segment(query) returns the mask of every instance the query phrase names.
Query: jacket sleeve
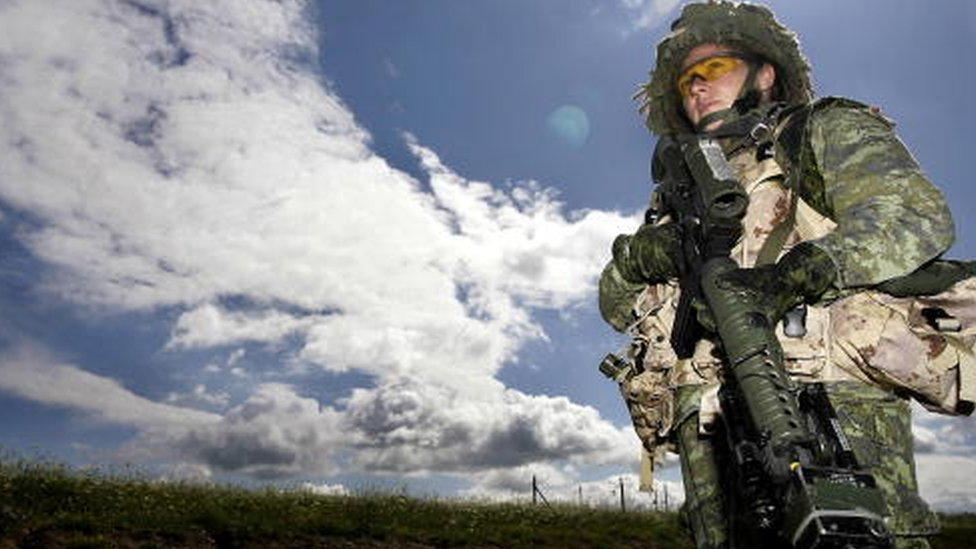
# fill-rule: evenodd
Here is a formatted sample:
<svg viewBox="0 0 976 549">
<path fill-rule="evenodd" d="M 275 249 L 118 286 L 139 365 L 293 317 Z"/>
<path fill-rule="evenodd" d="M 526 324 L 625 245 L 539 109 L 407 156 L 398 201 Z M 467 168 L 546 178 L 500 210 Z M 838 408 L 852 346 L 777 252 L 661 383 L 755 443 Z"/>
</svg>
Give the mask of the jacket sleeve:
<svg viewBox="0 0 976 549">
<path fill-rule="evenodd" d="M 954 240 L 954 227 L 950 212 L 942 193 L 924 176 L 918 164 L 894 132 L 890 122 L 867 108 L 845 105 L 816 111 L 810 116 L 808 140 L 821 181 L 823 194 L 819 199 L 837 226 L 834 231 L 813 243 L 830 255 L 838 268 L 838 284 L 841 288 L 871 285 L 909 273 L 947 250 Z"/>
<path fill-rule="evenodd" d="M 604 269 L 599 280 L 599 309 L 604 320 L 618 331 L 624 332 L 628 326 L 636 320 L 635 312 L 635 306 L 639 297 L 647 285 L 628 282 L 622 277 L 611 260 Z"/>
</svg>

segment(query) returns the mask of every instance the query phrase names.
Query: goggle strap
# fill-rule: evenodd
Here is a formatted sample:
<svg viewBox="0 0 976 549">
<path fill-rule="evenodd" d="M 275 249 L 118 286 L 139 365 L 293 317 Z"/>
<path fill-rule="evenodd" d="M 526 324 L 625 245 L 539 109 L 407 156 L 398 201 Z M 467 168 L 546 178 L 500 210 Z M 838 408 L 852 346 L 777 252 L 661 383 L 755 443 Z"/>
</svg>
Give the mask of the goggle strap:
<svg viewBox="0 0 976 549">
<path fill-rule="evenodd" d="M 722 55 L 733 57 L 740 59 L 744 61 L 751 66 L 757 65 L 763 59 L 756 55 L 750 53 L 738 52 L 724 52 Z"/>
<path fill-rule="evenodd" d="M 760 99 L 760 93 L 758 89 L 757 82 L 759 68 L 756 63 L 749 62 L 747 76 L 732 107 L 736 109 L 739 113 L 743 113 L 756 107 Z"/>
</svg>

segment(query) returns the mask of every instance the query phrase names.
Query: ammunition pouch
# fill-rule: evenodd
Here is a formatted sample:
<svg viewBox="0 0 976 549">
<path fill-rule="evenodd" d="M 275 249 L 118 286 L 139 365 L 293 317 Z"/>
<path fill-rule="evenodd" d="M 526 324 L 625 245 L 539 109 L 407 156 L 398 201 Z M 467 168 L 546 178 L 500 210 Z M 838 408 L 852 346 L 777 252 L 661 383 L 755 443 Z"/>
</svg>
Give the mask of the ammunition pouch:
<svg viewBox="0 0 976 549">
<path fill-rule="evenodd" d="M 883 388 L 912 396 L 929 410 L 950 415 L 968 415 L 973 413 L 976 397 L 976 278 L 968 278 L 937 294 L 917 297 L 897 297 L 875 291 L 865 291 L 842 299 L 831 306 L 832 331 L 836 335 L 831 359 L 843 368 L 857 370 L 870 381 Z"/>
<path fill-rule="evenodd" d="M 628 408 L 636 432 L 645 450 L 653 457 L 670 446 L 668 440 L 674 416 L 674 390 L 668 385 L 668 371 L 659 370 L 655 371 L 644 371 L 620 383 L 620 391 Z"/>
</svg>

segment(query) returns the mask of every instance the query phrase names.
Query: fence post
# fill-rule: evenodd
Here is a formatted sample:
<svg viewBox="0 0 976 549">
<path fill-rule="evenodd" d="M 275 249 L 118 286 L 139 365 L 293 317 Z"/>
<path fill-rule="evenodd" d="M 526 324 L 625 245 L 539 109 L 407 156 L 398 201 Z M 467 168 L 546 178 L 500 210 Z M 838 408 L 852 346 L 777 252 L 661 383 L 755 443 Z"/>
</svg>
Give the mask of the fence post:
<svg viewBox="0 0 976 549">
<path fill-rule="evenodd" d="M 533 498 L 533 504 L 535 505 L 537 502 L 537 497 L 541 499 L 544 504 L 549 508 L 552 508 L 546 497 L 538 487 L 536 477 L 534 474 L 532 478 Z"/>
<path fill-rule="evenodd" d="M 625 500 L 625 496 L 623 478 L 619 476 L 620 499 L 621 511 L 626 513 Z"/>
<path fill-rule="evenodd" d="M 665 512 L 669 511 L 668 489 L 667 485 L 664 485 L 664 502 Z"/>
</svg>

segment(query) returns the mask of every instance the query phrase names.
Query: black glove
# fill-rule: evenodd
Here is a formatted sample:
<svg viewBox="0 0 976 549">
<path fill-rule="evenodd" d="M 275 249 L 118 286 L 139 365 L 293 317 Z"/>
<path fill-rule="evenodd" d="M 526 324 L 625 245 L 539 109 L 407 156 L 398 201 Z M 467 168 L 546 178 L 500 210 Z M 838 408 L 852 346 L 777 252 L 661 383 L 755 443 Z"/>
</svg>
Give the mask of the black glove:
<svg viewBox="0 0 976 549">
<path fill-rule="evenodd" d="M 750 294 L 755 302 L 773 325 L 779 321 L 786 312 L 803 303 L 812 303 L 818 300 L 834 282 L 837 276 L 837 270 L 833 261 L 827 253 L 812 244 L 803 242 L 794 247 L 775 264 L 748 269 L 736 269 L 719 277 L 716 284 L 722 289 Z"/>
<path fill-rule="evenodd" d="M 678 263 L 681 257 L 681 234 L 678 226 L 670 223 L 659 225 L 644 225 L 633 235 L 619 235 L 615 240 L 612 247 L 614 264 L 623 278 L 631 283 L 654 283 L 678 276 Z"/>
</svg>

